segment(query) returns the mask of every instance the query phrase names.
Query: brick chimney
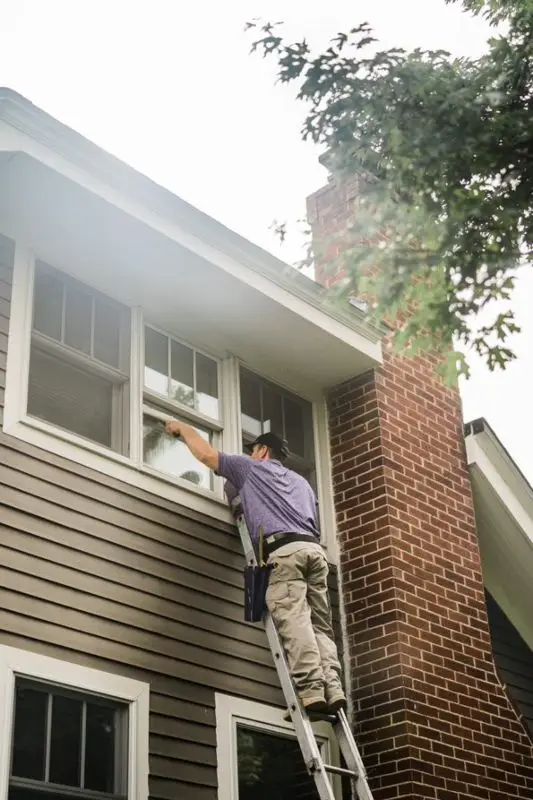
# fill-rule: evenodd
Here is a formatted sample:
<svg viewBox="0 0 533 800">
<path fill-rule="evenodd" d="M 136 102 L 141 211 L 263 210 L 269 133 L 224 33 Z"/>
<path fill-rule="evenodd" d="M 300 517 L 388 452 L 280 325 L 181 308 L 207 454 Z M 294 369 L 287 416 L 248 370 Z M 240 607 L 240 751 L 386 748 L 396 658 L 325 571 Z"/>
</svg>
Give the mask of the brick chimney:
<svg viewBox="0 0 533 800">
<path fill-rule="evenodd" d="M 330 395 L 330 434 L 349 665 L 356 718 L 355 729 L 376 800 L 432 798 L 436 800 L 533 800 L 533 746 L 497 677 L 493 660 L 470 481 L 465 451 L 459 391 L 445 387 L 435 373 L 436 360 L 429 356 L 407 359 L 392 355 L 386 341 L 383 367 L 336 388 Z M 317 238 L 331 237 L 332 244 L 324 259 L 341 256 L 340 248 L 357 196 L 357 179 L 339 187 L 333 182 L 308 198 L 308 217 Z M 325 280 L 324 260 L 317 265 L 317 278 Z"/>
</svg>

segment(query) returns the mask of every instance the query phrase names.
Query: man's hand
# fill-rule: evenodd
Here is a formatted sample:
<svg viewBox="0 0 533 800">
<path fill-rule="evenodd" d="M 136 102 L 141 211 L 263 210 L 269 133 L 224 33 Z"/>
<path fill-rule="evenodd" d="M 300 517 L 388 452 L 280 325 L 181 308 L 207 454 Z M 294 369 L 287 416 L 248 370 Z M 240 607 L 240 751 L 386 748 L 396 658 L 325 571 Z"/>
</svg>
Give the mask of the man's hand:
<svg viewBox="0 0 533 800">
<path fill-rule="evenodd" d="M 181 423 L 176 420 L 170 420 L 165 423 L 165 429 L 167 434 L 178 437 L 181 436 Z"/>
<path fill-rule="evenodd" d="M 176 420 L 170 420 L 165 423 L 165 429 L 168 434 L 176 437 L 180 437 L 193 455 L 202 463 L 212 470 L 217 471 L 219 462 L 218 451 L 208 442 L 201 436 L 197 432 L 193 427 L 183 422 Z"/>
</svg>

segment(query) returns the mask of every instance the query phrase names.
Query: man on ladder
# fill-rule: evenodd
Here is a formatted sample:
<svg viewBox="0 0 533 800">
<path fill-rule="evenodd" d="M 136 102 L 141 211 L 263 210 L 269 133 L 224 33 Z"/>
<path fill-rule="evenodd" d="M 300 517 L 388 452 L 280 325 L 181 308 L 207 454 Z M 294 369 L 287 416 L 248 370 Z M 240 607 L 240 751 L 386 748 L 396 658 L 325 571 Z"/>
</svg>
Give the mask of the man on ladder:
<svg viewBox="0 0 533 800">
<path fill-rule="evenodd" d="M 266 594 L 266 603 L 285 649 L 290 672 L 303 707 L 310 714 L 335 714 L 346 708 L 346 699 L 341 682 L 341 668 L 334 639 L 327 583 L 328 563 L 320 541 L 317 522 L 316 498 L 310 485 L 304 478 L 287 468 L 283 463 L 289 455 L 287 444 L 273 432 L 258 437 L 251 447 L 251 456 L 230 455 L 217 451 L 190 426 L 177 421 L 170 421 L 166 423 L 167 433 L 181 437 L 193 455 L 202 463 L 226 479 L 226 492 L 230 500 L 239 494 L 246 523 L 254 545 L 258 542 L 260 529 L 264 530 L 266 562 L 273 565 Z"/>
</svg>

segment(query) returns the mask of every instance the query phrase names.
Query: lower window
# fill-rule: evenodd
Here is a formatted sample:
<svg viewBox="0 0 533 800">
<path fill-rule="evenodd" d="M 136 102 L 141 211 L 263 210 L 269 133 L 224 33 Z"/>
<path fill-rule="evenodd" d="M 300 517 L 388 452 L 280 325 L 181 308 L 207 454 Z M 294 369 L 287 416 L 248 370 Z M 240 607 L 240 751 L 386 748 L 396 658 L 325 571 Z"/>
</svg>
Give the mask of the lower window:
<svg viewBox="0 0 533 800">
<path fill-rule="evenodd" d="M 59 800 L 66 798 L 86 800 L 148 800 L 148 737 L 149 685 L 119 676 L 44 657 L 31 652 L 0 646 L 0 683 L 3 693 L 0 703 L 0 800 Z"/>
<path fill-rule="evenodd" d="M 45 796 L 49 800 L 74 794 L 82 798 L 88 791 L 93 798 L 95 792 L 120 798 L 127 798 L 128 728 L 128 706 L 97 697 L 69 691 L 45 684 L 16 678 L 11 765 L 8 800 L 30 800 Z"/>
<path fill-rule="evenodd" d="M 296 800 L 318 800 L 318 795 L 314 781 L 307 772 L 293 726 L 283 720 L 283 710 L 235 697 L 216 694 L 218 789 L 218 800 Z M 338 748 L 331 726 L 321 723 L 314 726 L 317 739 L 324 760 L 328 763 L 337 764 L 339 757 Z M 334 777 L 335 797 L 342 797 L 342 783 Z"/>
<path fill-rule="evenodd" d="M 238 800 L 306 800 L 319 800 L 314 781 L 307 773 L 298 743 L 295 738 L 250 727 L 246 724 L 236 724 L 237 750 Z"/>
</svg>

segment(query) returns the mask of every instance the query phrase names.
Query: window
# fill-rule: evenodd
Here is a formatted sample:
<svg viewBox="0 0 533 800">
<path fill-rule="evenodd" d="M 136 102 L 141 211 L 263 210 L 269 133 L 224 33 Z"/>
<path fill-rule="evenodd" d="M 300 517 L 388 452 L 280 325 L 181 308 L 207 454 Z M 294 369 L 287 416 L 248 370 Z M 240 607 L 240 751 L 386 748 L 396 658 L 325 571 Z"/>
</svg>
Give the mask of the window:
<svg viewBox="0 0 533 800">
<path fill-rule="evenodd" d="M 236 723 L 236 733 L 238 796 L 239 800 L 269 800 L 273 798 L 280 800 L 319 800 L 314 781 L 307 772 L 297 740 L 291 737 L 258 729 L 243 723 Z"/>
<path fill-rule="evenodd" d="M 49 798 L 61 798 L 69 786 L 74 788 L 80 798 L 87 792 L 96 792 L 123 798 L 127 798 L 127 751 L 128 707 L 105 699 L 71 692 L 44 684 L 17 678 L 15 684 L 15 696 L 11 767 L 8 800 L 28 800 L 42 796 L 44 790 Z"/>
<path fill-rule="evenodd" d="M 0 682 L 6 689 L 6 702 L 0 705 L 0 798 L 10 800 L 58 800 L 62 798 L 146 800 L 148 789 L 148 685 L 114 675 L 43 657 L 33 653 L 0 646 Z"/>
<path fill-rule="evenodd" d="M 314 485 L 315 481 L 315 460 L 312 404 L 241 367 L 240 374 L 241 419 L 243 446 L 249 443 L 262 433 L 273 432 L 280 434 L 287 440 L 291 454 L 288 466 L 303 475 Z"/>
<path fill-rule="evenodd" d="M 204 489 L 214 490 L 214 474 L 192 456 L 183 442 L 167 435 L 164 428 L 165 420 L 173 418 L 181 419 L 193 425 L 200 435 L 216 447 L 220 447 L 222 426 L 220 416 L 219 366 L 216 360 L 149 326 L 144 327 L 144 352 L 143 463 L 158 471 L 187 481 Z"/>
<path fill-rule="evenodd" d="M 129 312 L 125 308 L 41 262 L 37 262 L 35 268 L 33 311 L 27 403 L 28 415 L 60 427 L 98 444 L 122 454 L 127 454 L 129 447 Z"/>
<path fill-rule="evenodd" d="M 216 693 L 217 752 L 219 800 L 319 800 L 314 780 L 308 775 L 292 725 L 283 721 L 283 710 L 277 708 Z M 318 742 L 324 758 L 329 763 L 338 763 L 339 756 L 338 747 L 331 726 L 320 722 L 314 726 Z M 341 797 L 342 787 L 340 780 L 334 779 L 337 797 Z"/>
</svg>

